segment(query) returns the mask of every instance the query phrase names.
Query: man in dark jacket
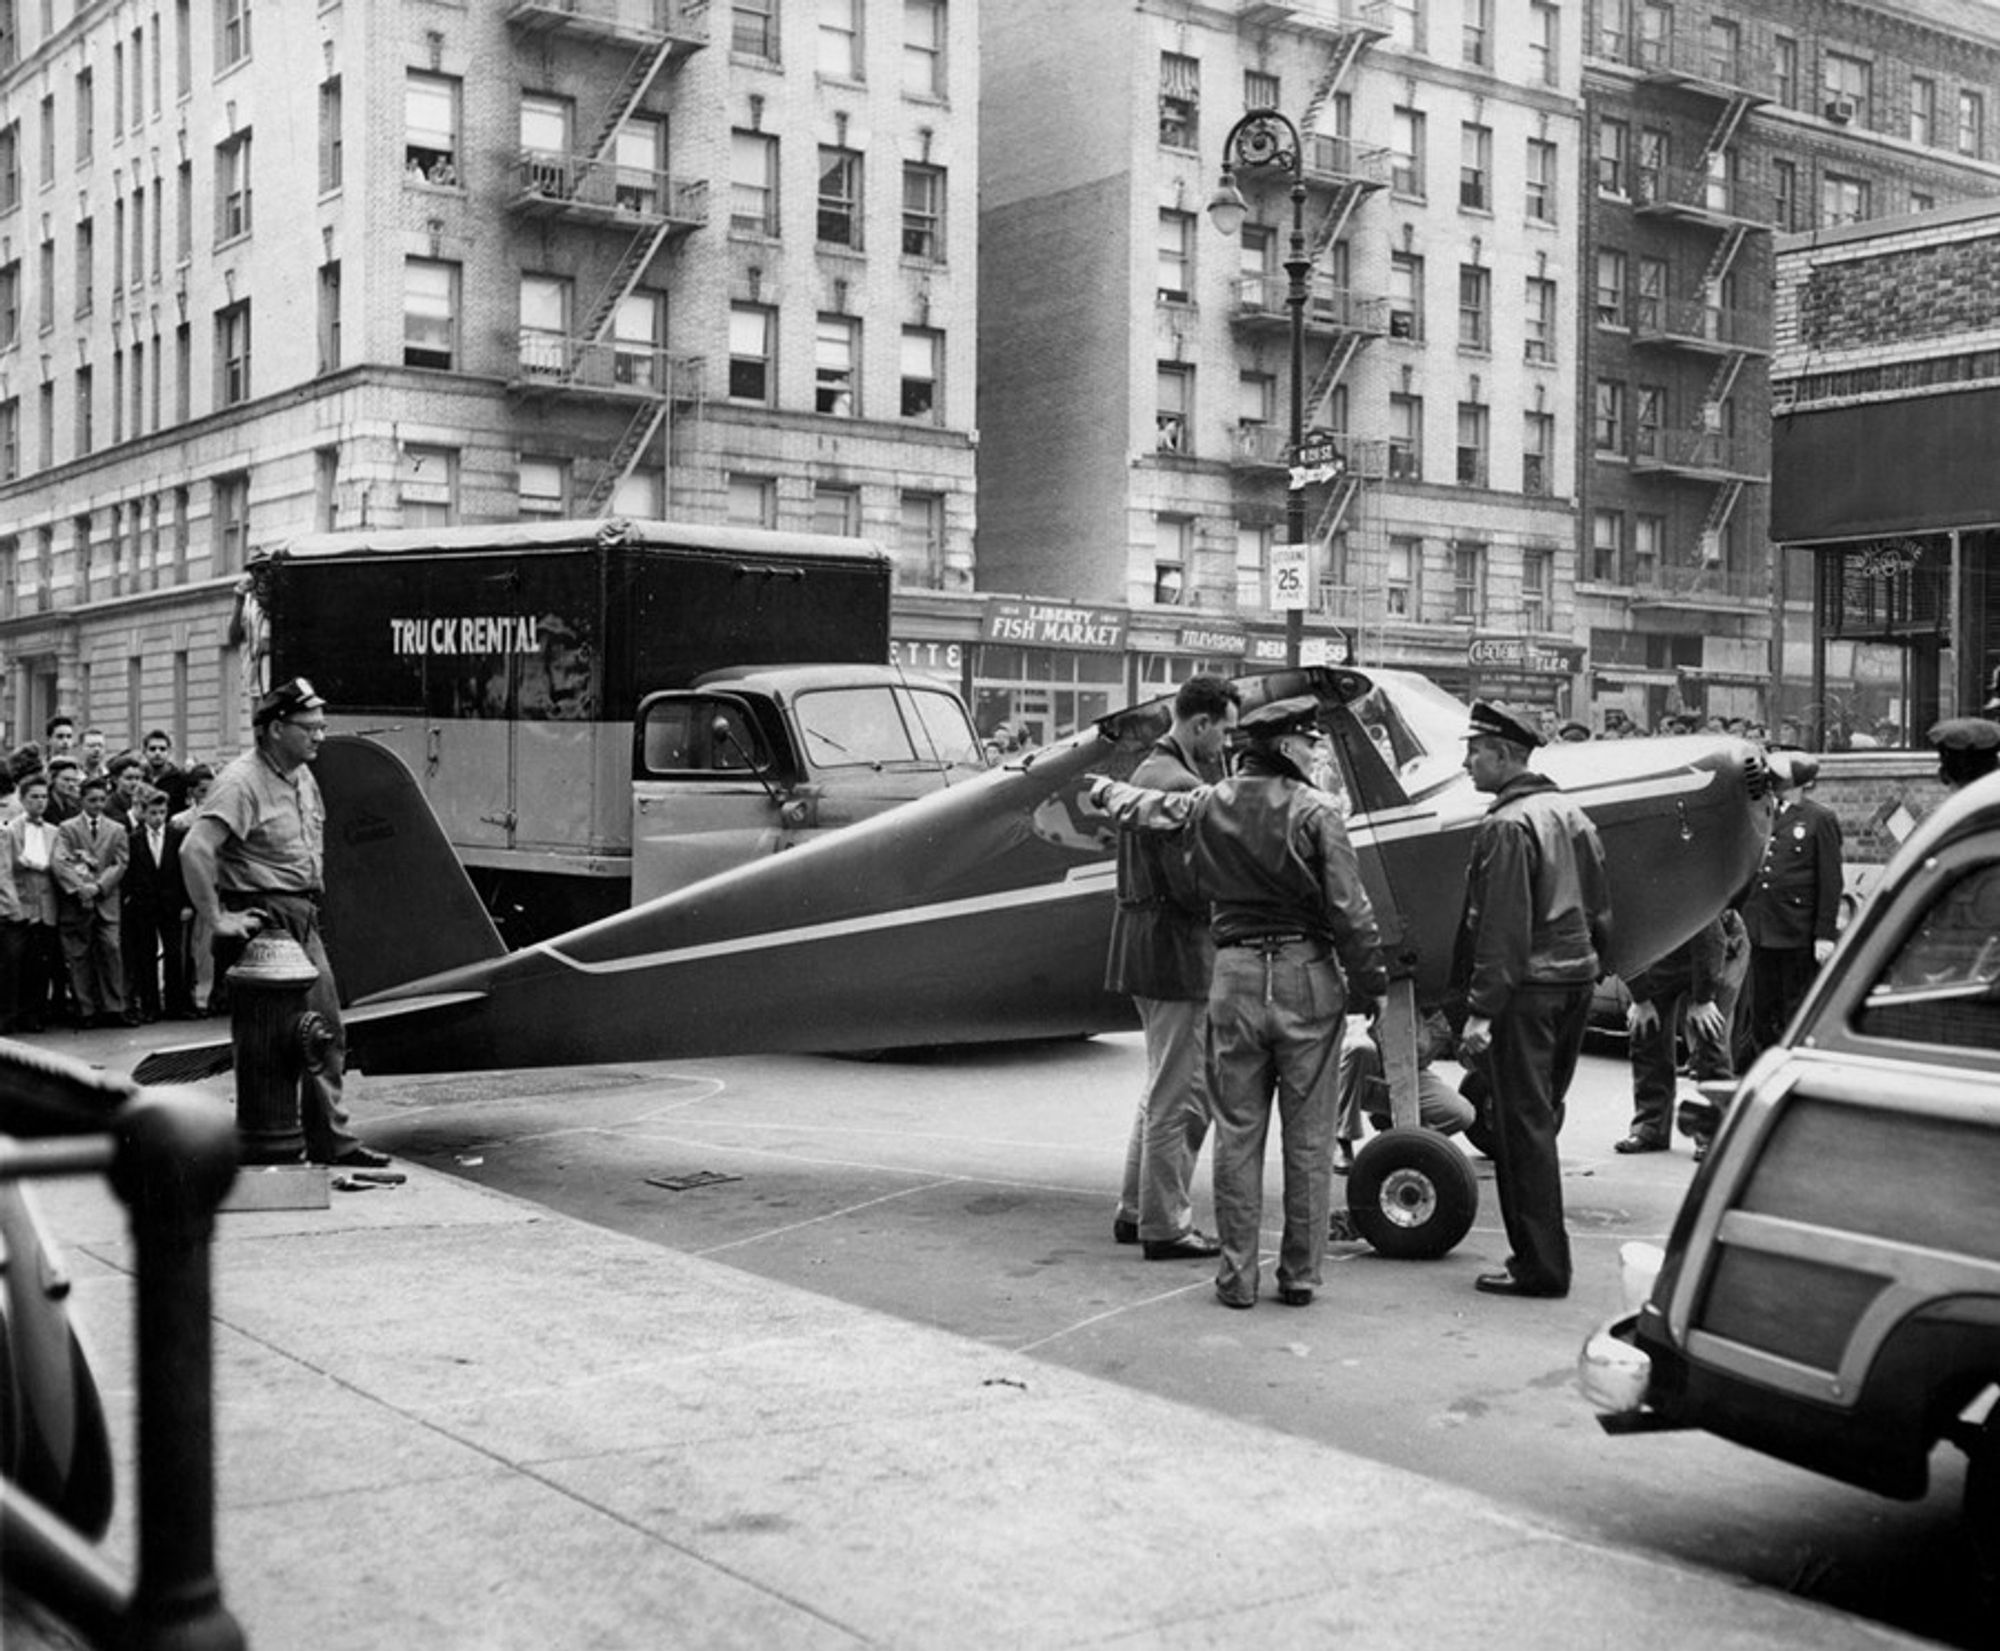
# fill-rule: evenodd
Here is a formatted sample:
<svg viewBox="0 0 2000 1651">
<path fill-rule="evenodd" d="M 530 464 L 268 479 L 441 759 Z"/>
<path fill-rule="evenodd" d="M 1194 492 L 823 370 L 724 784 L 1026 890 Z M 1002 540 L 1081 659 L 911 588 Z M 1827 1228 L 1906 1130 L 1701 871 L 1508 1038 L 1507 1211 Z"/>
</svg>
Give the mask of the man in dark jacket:
<svg viewBox="0 0 2000 1651">
<path fill-rule="evenodd" d="M 1211 904 L 1211 931 L 1217 950 L 1209 997 L 1210 1070 L 1215 1114 L 1214 1191 L 1220 1252 L 1216 1294 L 1230 1308 L 1254 1307 L 1259 1289 L 1264 1156 L 1275 1087 L 1282 1132 L 1284 1225 L 1277 1266 L 1278 1298 L 1294 1307 L 1309 1304 L 1320 1279 L 1329 1221 L 1336 1106 L 1334 1067 L 1349 999 L 1358 1014 L 1372 1011 L 1387 990 L 1379 930 L 1335 799 L 1307 783 L 1315 755 L 1318 702 L 1302 695 L 1258 707 L 1240 720 L 1244 744 L 1236 775 L 1209 789 L 1169 794 L 1100 780 L 1091 796 L 1127 829 L 1180 830 L 1195 888 Z"/>
<path fill-rule="evenodd" d="M 1491 704 L 1474 702 L 1464 765 L 1477 789 L 1495 799 L 1474 833 L 1451 980 L 1466 1009 L 1460 1056 L 1483 1083 L 1490 1099 L 1497 1188 L 1511 1251 L 1505 1271 L 1479 1275 L 1475 1287 L 1489 1293 L 1519 1296 L 1566 1296 L 1572 1279 L 1557 1144 L 1564 1102 L 1586 1030 L 1590 998 L 1610 941 L 1610 904 L 1601 843 L 1587 816 L 1546 777 L 1528 769 L 1528 754 L 1541 740 L 1534 731 Z"/>
<path fill-rule="evenodd" d="M 132 1024 L 157 1022 L 166 1008 L 184 1005 L 187 993 L 183 955 L 179 946 L 179 915 L 186 898 L 179 862 L 180 844 L 185 833 L 168 823 L 168 795 L 150 786 L 143 786 L 134 800 L 140 818 L 130 833 L 127 873 L 122 883 L 122 930 L 127 992 L 126 1020 Z M 162 1000 L 162 960 L 166 979 Z"/>
<path fill-rule="evenodd" d="M 1741 911 L 1750 942 L 1751 1042 L 1759 1053 L 1777 1043 L 1801 1003 L 1820 965 L 1831 955 L 1837 935 L 1839 904 L 1844 885 L 1841 829 L 1832 811 L 1807 795 L 1818 775 L 1818 759 L 1802 751 L 1773 756 L 1772 781 L 1782 787 L 1780 805 L 1760 868 L 1741 900 Z"/>
<path fill-rule="evenodd" d="M 1122 832 L 1118 844 L 1117 903 L 1107 960 L 1106 989 L 1132 995 L 1145 1033 L 1147 1078 L 1129 1141 L 1114 1235 L 1120 1242 L 1139 1242 L 1148 1261 L 1215 1256 L 1216 1241 L 1195 1230 L 1188 1184 L 1210 1121 L 1205 1076 L 1205 1011 L 1213 954 L 1207 931 L 1207 904 L 1195 893 L 1176 845 L 1159 836 Z M 1131 783 L 1164 792 L 1188 791 L 1221 778 L 1224 744 L 1236 718 L 1237 690 L 1220 676 L 1196 675 L 1175 696 L 1172 724 L 1134 771 Z"/>
</svg>

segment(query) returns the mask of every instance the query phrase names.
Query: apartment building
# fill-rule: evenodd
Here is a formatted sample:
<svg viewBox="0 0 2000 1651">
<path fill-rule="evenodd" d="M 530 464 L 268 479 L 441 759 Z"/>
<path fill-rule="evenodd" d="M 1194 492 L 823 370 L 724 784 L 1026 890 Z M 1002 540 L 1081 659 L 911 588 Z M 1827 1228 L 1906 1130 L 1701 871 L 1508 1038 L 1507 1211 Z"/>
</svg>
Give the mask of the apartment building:
<svg viewBox="0 0 2000 1651">
<path fill-rule="evenodd" d="M 1420 667 L 1449 687 L 1558 707 L 1583 666 L 1572 614 L 1581 13 L 1578 7 L 1504 0 L 1244 0 L 1200 8 L 1154 0 L 1117 8 L 1019 0 L 984 11 L 981 390 L 981 588 L 1059 592 L 1124 613 L 1133 684 L 1163 683 L 1194 666 L 1271 662 L 1285 622 L 1270 587 L 1275 551 L 1290 543 L 1291 405 L 1296 381 L 1303 432 L 1338 451 L 1337 474 L 1304 483 L 1310 607 L 1302 622 L 1304 657 Z M 1223 236 L 1205 212 L 1237 122 L 1254 109 L 1278 110 L 1300 135 L 1300 164 L 1236 164 L 1231 173 L 1248 211 L 1237 235 Z M 1302 185 L 1306 274 L 1300 371 L 1293 377 L 1289 301 L 1293 171 Z M 1053 655 L 1028 668 L 1115 680 L 1117 658 Z"/>
<path fill-rule="evenodd" d="M 1853 699 L 1883 665 L 1849 649 L 1834 655 L 1834 682 L 1815 685 L 1801 636 L 1810 634 L 1811 562 L 1775 560 L 1770 541 L 1773 397 L 1770 393 L 1775 234 L 1822 231 L 1992 196 L 1999 188 L 2000 12 L 1966 0 L 1672 4 L 1667 0 L 1591 0 L 1583 89 L 1592 152 L 1582 207 L 1587 294 L 1580 380 L 1586 399 L 1577 612 L 1590 663 L 1586 700 L 1596 718 L 1625 715 L 1651 726 L 1668 711 L 1818 720 L 1828 696 Z M 1903 459 L 1891 442 L 1876 458 L 1885 481 Z M 1907 297 L 1919 314 L 1934 298 L 1921 286 Z M 1866 693 L 1885 702 L 1908 698 L 1877 683 Z"/>
<path fill-rule="evenodd" d="M 0 722 L 18 743 L 58 707 L 105 728 L 114 748 L 157 724 L 202 754 L 242 742 L 247 671 L 233 590 L 247 556 L 311 529 L 407 527 L 532 516 L 660 515 L 862 535 L 892 548 L 913 590 L 971 586 L 978 44 L 973 1 L 441 0 L 0 0 Z"/>
</svg>

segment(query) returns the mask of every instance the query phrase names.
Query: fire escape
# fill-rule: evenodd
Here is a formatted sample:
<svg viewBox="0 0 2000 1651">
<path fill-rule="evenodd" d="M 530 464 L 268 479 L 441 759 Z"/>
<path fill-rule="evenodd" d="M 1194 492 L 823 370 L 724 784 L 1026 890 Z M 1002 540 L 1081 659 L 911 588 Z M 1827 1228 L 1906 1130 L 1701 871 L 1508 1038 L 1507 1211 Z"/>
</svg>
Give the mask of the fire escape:
<svg viewBox="0 0 2000 1651">
<path fill-rule="evenodd" d="M 519 34 L 628 54 L 587 142 L 523 148 L 516 160 L 510 210 L 523 221 L 572 225 L 589 233 L 573 242 L 599 263 L 605 245 L 623 242 L 588 304 L 556 325 L 522 323 L 519 359 L 509 388 L 524 398 L 559 396 L 630 404 L 628 420 L 610 452 L 592 466 L 574 508 L 578 516 L 600 515 L 680 408 L 698 417 L 702 403 L 701 361 L 671 357 L 660 337 L 621 334 L 618 323 L 664 248 L 707 223 L 706 181 L 675 177 L 651 148 L 651 127 L 635 123 L 649 95 L 680 60 L 707 45 L 707 0 L 515 0 L 506 15 Z"/>
<path fill-rule="evenodd" d="M 1274 1 L 1244 8 L 1244 21 L 1286 26 L 1325 37 L 1329 53 L 1298 125 L 1304 146 L 1304 179 L 1315 203 L 1307 240 L 1312 269 L 1304 318 L 1307 339 L 1325 339 L 1328 351 L 1304 389 L 1305 424 L 1308 431 L 1326 424 L 1328 405 L 1363 346 L 1387 334 L 1386 297 L 1362 295 L 1338 280 L 1328 267 L 1363 201 L 1390 182 L 1390 157 L 1386 147 L 1361 145 L 1350 137 L 1320 134 L 1315 127 L 1369 45 L 1389 34 L 1387 0 L 1321 0 L 1289 5 Z M 1323 550 L 1347 522 L 1363 484 L 1386 474 L 1385 444 L 1360 442 L 1343 431 L 1339 435 L 1342 462 L 1308 536 L 1316 562 L 1325 565 Z M 1253 275 L 1239 279 L 1233 321 L 1242 330 L 1254 332 L 1286 326 L 1283 276 Z M 1271 427 L 1247 425 L 1238 430 L 1237 463 L 1261 471 L 1286 464 L 1285 443 Z"/>
<path fill-rule="evenodd" d="M 1642 430 L 1633 471 L 1695 482 L 1712 488 L 1687 589 L 1671 596 L 1727 595 L 1727 576 L 1722 573 L 1724 534 L 1747 485 L 1768 481 L 1768 456 L 1758 445 L 1739 440 L 1728 426 L 1727 409 L 1746 367 L 1769 358 L 1771 343 L 1769 315 L 1729 304 L 1732 274 L 1751 234 L 1768 234 L 1775 213 L 1765 191 L 1741 176 L 1737 141 L 1749 112 L 1769 100 L 1757 71 L 1747 69 L 1734 40 L 1647 42 L 1640 64 L 1644 82 L 1692 93 L 1720 105 L 1694 167 L 1640 167 L 1634 209 L 1638 216 L 1670 223 L 1714 240 L 1691 296 L 1640 292 L 1634 320 L 1634 343 L 1707 364 L 1707 378 L 1692 418 L 1682 429 Z"/>
</svg>

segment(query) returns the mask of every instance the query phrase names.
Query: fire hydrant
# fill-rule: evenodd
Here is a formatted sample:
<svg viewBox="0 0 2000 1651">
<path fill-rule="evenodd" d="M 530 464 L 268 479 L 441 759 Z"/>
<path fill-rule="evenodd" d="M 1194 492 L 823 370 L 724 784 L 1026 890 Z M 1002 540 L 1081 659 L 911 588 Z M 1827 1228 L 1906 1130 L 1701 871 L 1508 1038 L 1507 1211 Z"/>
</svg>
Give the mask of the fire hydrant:
<svg viewBox="0 0 2000 1651">
<path fill-rule="evenodd" d="M 306 1160 L 299 1085 L 305 1075 L 322 1070 L 334 1037 L 323 1015 L 305 1008 L 308 989 L 319 979 L 317 970 L 298 941 L 284 931 L 270 928 L 254 936 L 226 977 L 230 990 L 237 1119 L 242 1162 L 247 1165 L 294 1164 Z"/>
</svg>

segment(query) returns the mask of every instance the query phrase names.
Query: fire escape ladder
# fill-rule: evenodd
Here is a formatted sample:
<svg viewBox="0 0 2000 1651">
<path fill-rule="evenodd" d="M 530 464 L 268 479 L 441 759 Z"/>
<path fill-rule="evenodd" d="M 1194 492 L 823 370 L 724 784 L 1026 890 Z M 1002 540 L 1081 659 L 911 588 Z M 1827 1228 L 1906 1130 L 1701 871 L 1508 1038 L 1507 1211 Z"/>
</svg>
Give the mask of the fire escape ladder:
<svg viewBox="0 0 2000 1651">
<path fill-rule="evenodd" d="M 1728 274 L 1749 232 L 1748 225 L 1737 224 L 1731 226 L 1721 237 L 1702 277 L 1702 286 L 1705 294 L 1717 290 Z"/>
<path fill-rule="evenodd" d="M 1747 359 L 1747 352 L 1737 350 L 1720 359 L 1704 394 L 1698 424 L 1701 430 L 1714 431 L 1719 425 L 1720 410 L 1733 391 L 1737 379 Z"/>
<path fill-rule="evenodd" d="M 1360 333 L 1351 331 L 1345 333 L 1337 340 L 1326 361 L 1309 385 L 1305 397 L 1307 424 L 1317 423 L 1316 415 L 1355 357 L 1362 341 Z"/>
<path fill-rule="evenodd" d="M 1340 530 L 1362 484 L 1361 478 L 1350 468 L 1343 472 L 1333 484 L 1326 504 L 1312 529 L 1311 542 L 1315 547 L 1327 545 Z"/>
<path fill-rule="evenodd" d="M 1701 156 L 1701 164 L 1704 170 L 1715 156 L 1725 151 L 1734 140 L 1748 112 L 1760 99 L 1736 92 L 1730 99 L 1721 113 L 1704 146 Z"/>
<path fill-rule="evenodd" d="M 1717 568 L 1722 562 L 1722 536 L 1745 486 L 1744 481 L 1733 479 L 1720 484 L 1712 500 L 1703 525 L 1699 547 L 1701 564 L 1706 569 Z"/>
<path fill-rule="evenodd" d="M 577 167 L 578 182 L 604 162 L 618 131 L 635 110 L 672 54 L 673 41 L 664 39 L 654 46 L 643 48 L 635 55 L 611 98 L 604 120 Z"/>
<path fill-rule="evenodd" d="M 1315 86 L 1304 111 L 1300 126 L 1301 133 L 1309 135 L 1315 132 L 1319 115 L 1335 94 L 1364 47 L 1369 43 L 1370 35 L 1359 28 L 1342 31 L 1333 43 L 1330 61 Z"/>
<path fill-rule="evenodd" d="M 641 229 L 635 235 L 590 311 L 578 335 L 586 347 L 602 341 L 611 328 L 619 306 L 637 285 L 670 232 L 672 224 L 664 221 Z"/>
<path fill-rule="evenodd" d="M 661 396 L 647 401 L 639 407 L 602 469 L 583 504 L 581 515 L 593 518 L 602 512 L 614 496 L 618 487 L 630 476 L 667 416 L 670 404 L 669 397 Z"/>
<path fill-rule="evenodd" d="M 1313 232 L 1310 243 L 1311 256 L 1316 265 L 1345 232 L 1357 206 L 1368 188 L 1360 180 L 1348 179 L 1340 184 L 1325 216 Z"/>
</svg>

